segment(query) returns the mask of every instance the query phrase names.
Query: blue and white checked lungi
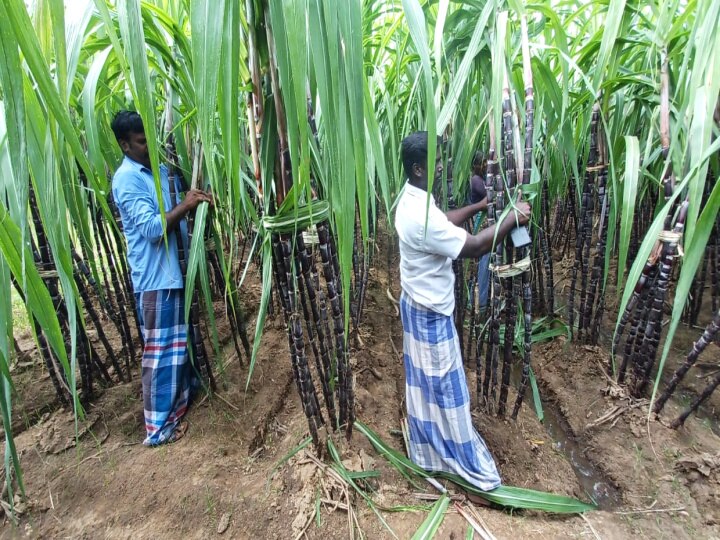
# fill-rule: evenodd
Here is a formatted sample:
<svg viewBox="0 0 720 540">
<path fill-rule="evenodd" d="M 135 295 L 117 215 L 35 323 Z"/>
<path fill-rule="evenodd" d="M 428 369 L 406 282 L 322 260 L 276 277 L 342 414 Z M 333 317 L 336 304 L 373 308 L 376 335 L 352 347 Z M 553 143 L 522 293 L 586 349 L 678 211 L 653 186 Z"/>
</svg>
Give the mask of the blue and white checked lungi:
<svg viewBox="0 0 720 540">
<path fill-rule="evenodd" d="M 481 490 L 488 491 L 498 487 L 501 482 L 495 463 L 486 445 L 473 426 L 470 411 L 470 398 L 462 362 L 458 337 L 452 317 L 429 310 L 418 304 L 403 293 L 400 300 L 402 322 L 404 330 L 404 361 L 406 377 L 406 397 L 409 431 L 410 460 L 428 471 L 455 473 Z"/>
<path fill-rule="evenodd" d="M 142 444 L 149 446 L 157 445 L 167 441 L 187 411 L 190 397 L 192 370 L 187 351 L 187 325 L 184 319 L 184 289 L 166 289 L 165 290 L 149 291 L 136 294 L 139 319 L 145 342 L 142 360 L 142 381 L 145 424 L 147 436 Z"/>
</svg>

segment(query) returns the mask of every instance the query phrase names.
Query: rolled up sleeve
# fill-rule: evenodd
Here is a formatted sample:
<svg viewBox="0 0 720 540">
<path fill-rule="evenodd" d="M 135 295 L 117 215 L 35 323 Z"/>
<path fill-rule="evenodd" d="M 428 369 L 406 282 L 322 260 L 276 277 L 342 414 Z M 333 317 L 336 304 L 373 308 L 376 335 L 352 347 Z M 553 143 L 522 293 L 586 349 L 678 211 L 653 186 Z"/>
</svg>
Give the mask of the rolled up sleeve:
<svg viewBox="0 0 720 540">
<path fill-rule="evenodd" d="M 144 238 L 151 242 L 157 242 L 161 240 L 164 232 L 161 218 L 154 194 L 149 192 L 148 187 L 144 180 L 136 174 L 130 173 L 116 179 L 116 202 L 123 210 L 125 215 Z"/>
</svg>

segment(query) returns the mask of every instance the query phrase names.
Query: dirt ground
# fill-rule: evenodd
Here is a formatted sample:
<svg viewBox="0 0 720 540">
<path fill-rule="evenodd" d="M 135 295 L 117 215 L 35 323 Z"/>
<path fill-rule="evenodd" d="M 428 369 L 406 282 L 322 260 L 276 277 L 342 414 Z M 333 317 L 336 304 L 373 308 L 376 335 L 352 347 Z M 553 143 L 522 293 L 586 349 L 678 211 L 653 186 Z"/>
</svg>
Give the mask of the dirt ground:
<svg viewBox="0 0 720 540">
<path fill-rule="evenodd" d="M 19 369 L 14 421 L 29 500 L 19 505 L 19 523 L 3 522 L 0 538 L 297 538 L 349 538 L 353 522 L 365 538 L 410 538 L 427 516 L 428 502 L 417 495 L 435 493 L 430 485 L 413 486 L 385 461 L 357 430 L 348 442 L 338 435 L 333 436 L 348 470 L 378 470 L 381 476 L 368 479 L 366 487 L 386 525 L 357 494 L 346 493 L 325 465 L 315 463 L 310 447 L 286 459 L 307 436 L 307 427 L 292 379 L 286 336 L 280 318 L 268 320 L 254 375 L 246 392 L 247 365 L 236 358 L 227 327 L 222 328 L 226 366 L 219 393 L 210 399 L 200 399 L 189 412 L 190 430 L 182 442 L 154 449 L 144 448 L 139 366 L 134 381 L 105 390 L 90 408 L 76 443 L 72 412 L 59 409 L 36 353 L 30 351 Z M 496 538 L 720 538 L 720 440 L 716 434 L 720 396 L 715 394 L 699 417 L 692 416 L 677 432 L 648 417 L 647 405 L 637 405 L 606 378 L 600 366 L 607 362 L 607 348 L 584 347 L 559 339 L 533 347 L 533 364 L 544 404 L 556 412 L 567 440 L 553 440 L 527 400 L 517 421 L 501 420 L 478 411 L 473 415 L 495 458 L 505 483 L 589 499 L 587 490 L 567 456 L 568 445 L 582 454 L 589 479 L 609 485 L 617 496 L 601 510 L 578 516 L 557 516 L 534 512 L 509 512 L 481 507 L 475 509 Z M 384 256 L 372 270 L 359 341 L 352 354 L 356 388 L 356 416 L 397 449 L 404 450 L 400 429 L 403 406 L 402 325 L 386 293 L 388 284 L 397 298 L 399 283 L 396 276 L 389 285 Z M 702 370 L 694 370 L 662 416 L 671 421 L 705 381 Z M 468 523 L 451 505 L 436 538 L 466 538 Z M 669 374 L 702 330 L 682 329 L 667 368 Z M 256 275 L 242 293 L 252 329 L 260 293 Z M 716 369 L 720 361 L 719 348 L 713 345 L 700 359 Z M 621 413 L 604 423 L 595 425 L 613 411 Z M 469 386 L 474 389 L 475 374 L 468 370 Z M 383 510 L 401 504 L 406 511 Z"/>
</svg>

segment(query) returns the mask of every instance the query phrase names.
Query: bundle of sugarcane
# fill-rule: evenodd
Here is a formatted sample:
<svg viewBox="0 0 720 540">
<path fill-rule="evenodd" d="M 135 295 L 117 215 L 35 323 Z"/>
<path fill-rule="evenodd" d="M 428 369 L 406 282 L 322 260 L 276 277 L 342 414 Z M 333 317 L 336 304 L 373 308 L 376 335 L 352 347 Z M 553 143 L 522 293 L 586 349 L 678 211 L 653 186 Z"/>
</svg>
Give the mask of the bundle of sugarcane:
<svg viewBox="0 0 720 540">
<path fill-rule="evenodd" d="M 662 231 L 644 268 L 642 276 L 622 316 L 615 339 L 613 353 L 627 322 L 630 322 L 630 331 L 625 344 L 622 363 L 618 375 L 618 380 L 624 381 L 628 366 L 632 366 L 631 393 L 637 397 L 643 394 L 655 363 L 660 336 L 663 309 L 672 274 L 674 261 L 677 256 L 690 201 L 686 198 L 677 211 L 671 208 L 665 219 Z M 667 56 L 665 56 L 661 71 L 661 107 L 660 114 L 661 126 L 660 130 L 662 153 L 667 163 L 662 183 L 665 200 L 671 201 L 675 188 L 675 177 L 669 157 L 670 140 L 669 125 L 669 81 L 667 67 Z"/>
<path fill-rule="evenodd" d="M 518 393 L 512 412 L 513 419 L 518 415 L 529 378 L 531 354 L 532 304 L 530 245 L 514 248 L 511 239 L 506 238 L 496 244 L 492 258 L 492 280 L 488 340 L 485 370 L 478 369 L 478 378 L 484 373 L 480 403 L 484 403 L 487 410 L 496 412 L 500 417 L 505 416 L 512 369 L 515 329 L 517 322 L 518 308 L 522 308 L 524 327 L 523 354 L 523 369 Z M 517 186 L 516 142 L 516 126 L 514 122 L 513 102 L 506 69 L 503 69 L 504 77 L 502 97 L 502 123 L 501 154 L 504 159 L 504 178 L 496 163 L 488 163 L 488 175 L 494 175 L 495 181 L 493 188 L 493 219 L 498 220 L 506 206 L 505 195 L 514 193 Z M 520 168 L 522 172 L 521 184 L 528 184 L 531 180 L 533 148 L 534 103 L 526 18 L 522 18 L 523 57 L 525 92 L 525 144 Z M 502 370 L 499 396 L 495 399 L 498 380 L 497 370 L 500 351 L 500 320 L 504 313 L 504 334 L 502 350 Z M 495 154 L 492 139 L 490 155 Z M 512 205 L 512 198 L 506 202 Z M 504 303 L 501 298 L 501 290 L 504 297 Z"/>
<path fill-rule="evenodd" d="M 356 291 L 343 291 L 338 255 L 330 225 L 330 210 L 328 202 L 314 198 L 323 195 L 321 185 L 313 194 L 311 189 L 301 198 L 297 193 L 289 194 L 294 187 L 285 109 L 279 84 L 272 25 L 266 24 L 269 59 L 270 86 L 272 91 L 277 138 L 276 158 L 273 177 L 274 197 L 262 222 L 264 233 L 270 236 L 273 279 L 285 321 L 293 375 L 314 444 L 319 453 L 324 446 L 320 432 L 325 425 L 334 430 L 344 429 L 347 437 L 351 435 L 354 422 L 354 394 L 343 306 L 343 292 L 355 297 L 355 326 L 359 319 L 363 284 L 367 279 L 367 269 L 360 269 L 360 259 L 356 257 L 352 268 Z M 307 243 L 303 234 L 314 227 L 318 236 Z M 308 106 L 307 121 L 314 137 L 312 108 Z M 260 88 L 253 88 L 253 95 L 259 95 Z M 322 265 L 322 279 L 317 265 Z M 323 413 L 324 401 L 327 420 Z M 308 360 L 311 353 L 314 363 Z M 264 18 L 269 23 L 267 11 Z M 319 392 L 316 384 L 319 379 Z"/>
<path fill-rule="evenodd" d="M 575 257 L 572 269 L 568 301 L 568 318 L 571 335 L 574 335 L 575 327 L 575 309 L 578 273 L 581 272 L 581 288 L 579 298 L 578 315 L 578 335 L 582 337 L 583 325 L 586 319 L 585 315 L 587 308 L 587 292 L 589 268 L 590 249 L 592 241 L 593 216 L 595 203 L 595 190 L 597 182 L 598 168 L 601 167 L 598 149 L 598 132 L 600 112 L 599 104 L 596 104 L 593 108 L 590 127 L 590 135 L 589 152 L 582 192 L 578 228 L 576 232 Z"/>
</svg>

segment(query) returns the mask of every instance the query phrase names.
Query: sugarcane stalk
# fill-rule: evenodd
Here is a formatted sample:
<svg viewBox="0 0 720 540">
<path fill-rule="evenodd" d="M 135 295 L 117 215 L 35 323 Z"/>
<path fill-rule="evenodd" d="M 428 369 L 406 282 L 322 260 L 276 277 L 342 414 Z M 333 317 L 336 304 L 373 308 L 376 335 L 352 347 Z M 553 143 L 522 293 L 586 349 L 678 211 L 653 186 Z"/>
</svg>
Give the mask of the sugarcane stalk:
<svg viewBox="0 0 720 540">
<path fill-rule="evenodd" d="M 645 388 L 656 359 L 661 329 L 661 321 L 664 304 L 672 273 L 674 261 L 678 251 L 679 241 L 682 235 L 689 204 L 687 198 L 682 204 L 671 235 L 662 238 L 662 254 L 660 259 L 658 279 L 653 290 L 653 301 L 645 334 L 645 340 L 640 351 L 638 371 L 639 376 L 635 382 L 634 395 L 641 395 Z"/>
<path fill-rule="evenodd" d="M 533 156 L 534 110 L 534 97 L 527 25 L 527 19 L 524 14 L 521 19 L 522 50 L 524 71 L 525 91 L 525 118 L 526 122 L 525 129 L 525 144 L 524 151 L 522 185 L 528 185 L 531 179 Z M 521 273 L 522 298 L 524 329 L 523 363 L 521 379 L 511 418 L 516 419 L 523 401 L 525 391 L 528 385 L 531 361 L 532 325 L 532 295 L 530 269 Z M 529 245 L 519 249 L 521 260 L 529 256 L 531 249 Z"/>
<path fill-rule="evenodd" d="M 667 401 L 671 397 L 678 385 L 684 378 L 687 373 L 708 345 L 714 341 L 720 330 L 720 312 L 716 311 L 713 319 L 707 326 L 698 340 L 694 342 L 691 350 L 683 363 L 676 370 L 664 391 L 656 401 L 653 408 L 653 412 L 657 414 L 661 412 Z"/>
<path fill-rule="evenodd" d="M 255 12 L 253 0 L 246 0 L 247 41 L 249 69 L 252 88 L 248 93 L 247 102 L 247 113 L 250 137 L 249 137 L 254 173 L 258 193 L 262 198 L 263 190 L 259 149 L 264 115 L 261 89 L 262 87 L 259 64 L 257 44 Z"/>
<path fill-rule="evenodd" d="M 688 417 L 700 407 L 700 405 L 708 399 L 720 384 L 720 372 L 718 372 L 708 384 L 702 392 L 689 406 L 676 420 L 672 422 L 670 426 L 672 429 L 676 429 L 685 423 Z"/>
<path fill-rule="evenodd" d="M 502 279 L 505 298 L 505 328 L 503 350 L 502 378 L 497 413 L 499 417 L 503 417 L 505 413 L 511 370 L 515 328 L 517 316 L 516 300 L 519 296 L 519 285 L 516 275 L 515 277 Z M 513 113 L 508 79 L 505 71 L 504 76 L 503 101 L 502 105 L 503 111 L 503 155 L 505 162 L 506 183 L 504 188 L 508 193 L 516 184 L 515 144 L 513 129 Z M 505 263 L 510 265 L 513 261 L 513 249 L 506 240 L 502 242 L 505 251 Z"/>
<path fill-rule="evenodd" d="M 92 301 L 83 281 L 80 278 L 77 271 L 73 274 L 78 290 L 86 311 L 90 319 L 95 326 L 98 338 L 103 345 L 108 358 L 109 358 L 121 382 L 126 382 L 114 351 L 108 340 L 98 315 L 93 305 Z M 77 268 L 81 265 L 78 261 L 83 261 L 73 249 L 71 254 L 76 261 Z"/>
</svg>

